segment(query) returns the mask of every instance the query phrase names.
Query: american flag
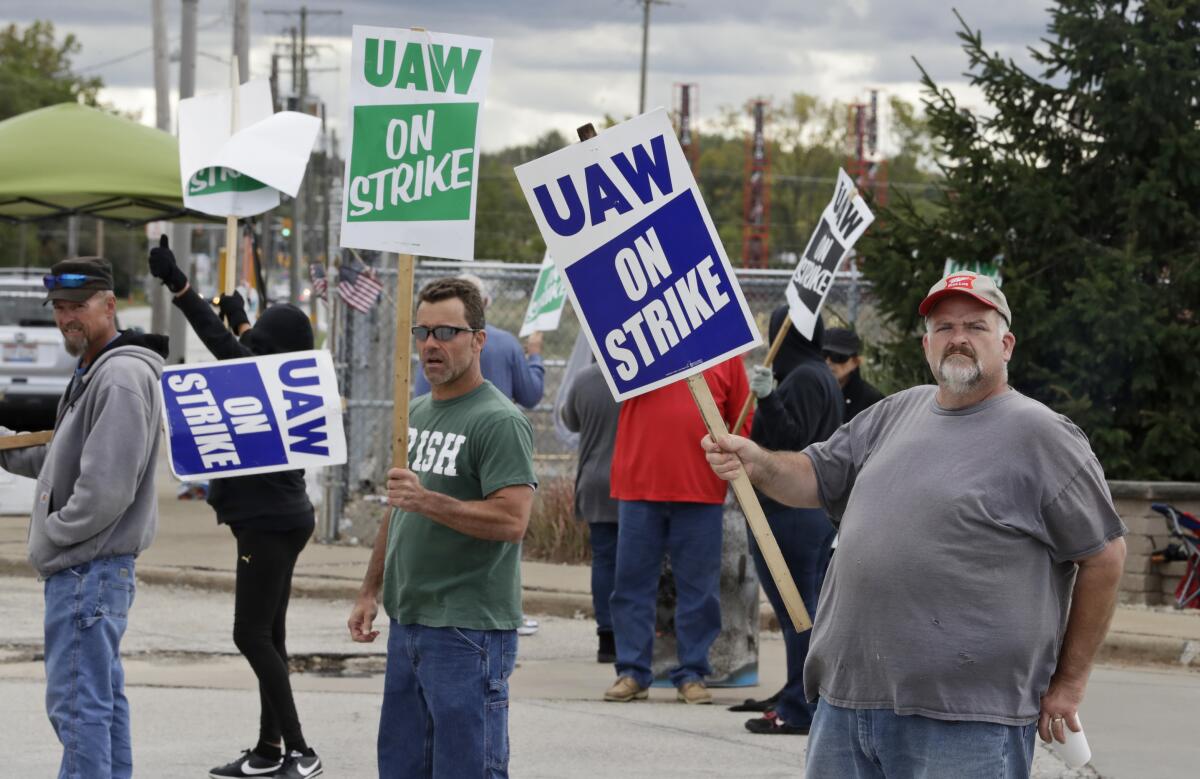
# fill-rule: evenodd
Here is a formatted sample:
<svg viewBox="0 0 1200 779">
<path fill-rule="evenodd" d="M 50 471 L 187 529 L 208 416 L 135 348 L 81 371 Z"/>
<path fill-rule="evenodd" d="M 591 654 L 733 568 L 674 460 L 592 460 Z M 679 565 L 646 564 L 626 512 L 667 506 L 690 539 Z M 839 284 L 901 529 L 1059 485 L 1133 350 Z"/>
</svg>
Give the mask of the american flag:
<svg viewBox="0 0 1200 779">
<path fill-rule="evenodd" d="M 382 285 L 378 281 L 373 270 L 354 258 L 351 262 L 341 265 L 339 269 L 337 292 L 346 304 L 358 311 L 365 313 L 376 303 L 383 289 Z"/>
<path fill-rule="evenodd" d="M 312 288 L 312 294 L 316 297 L 322 299 L 326 299 L 327 291 L 327 278 L 324 266 L 318 263 L 310 263 L 309 270 Z"/>
</svg>

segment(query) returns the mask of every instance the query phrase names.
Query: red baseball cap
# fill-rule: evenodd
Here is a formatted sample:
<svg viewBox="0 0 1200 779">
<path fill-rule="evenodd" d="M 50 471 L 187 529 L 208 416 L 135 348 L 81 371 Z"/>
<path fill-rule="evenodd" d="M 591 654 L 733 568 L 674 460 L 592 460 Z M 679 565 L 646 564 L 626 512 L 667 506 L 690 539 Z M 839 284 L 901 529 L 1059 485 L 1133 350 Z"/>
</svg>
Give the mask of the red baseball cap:
<svg viewBox="0 0 1200 779">
<path fill-rule="evenodd" d="M 1004 295 L 991 277 L 970 271 L 957 271 L 946 276 L 933 285 L 917 310 L 921 316 L 927 316 L 930 310 L 945 297 L 956 294 L 965 294 L 998 311 L 1007 324 L 1011 325 L 1011 312 Z"/>
</svg>

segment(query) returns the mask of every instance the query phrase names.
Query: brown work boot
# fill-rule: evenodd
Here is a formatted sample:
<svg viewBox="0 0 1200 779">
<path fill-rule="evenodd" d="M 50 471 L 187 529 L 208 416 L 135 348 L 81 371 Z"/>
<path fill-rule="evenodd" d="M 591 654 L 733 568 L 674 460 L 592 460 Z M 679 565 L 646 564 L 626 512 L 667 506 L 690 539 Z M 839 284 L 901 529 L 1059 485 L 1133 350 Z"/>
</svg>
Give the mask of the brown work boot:
<svg viewBox="0 0 1200 779">
<path fill-rule="evenodd" d="M 712 704 L 712 696 L 703 682 L 696 680 L 683 683 L 678 689 L 677 694 L 677 700 L 690 704 Z"/>
<path fill-rule="evenodd" d="M 616 681 L 604 694 L 603 699 L 610 702 L 628 702 L 636 700 L 645 700 L 648 696 L 648 688 L 639 686 L 633 678 L 628 676 L 621 676 Z"/>
</svg>

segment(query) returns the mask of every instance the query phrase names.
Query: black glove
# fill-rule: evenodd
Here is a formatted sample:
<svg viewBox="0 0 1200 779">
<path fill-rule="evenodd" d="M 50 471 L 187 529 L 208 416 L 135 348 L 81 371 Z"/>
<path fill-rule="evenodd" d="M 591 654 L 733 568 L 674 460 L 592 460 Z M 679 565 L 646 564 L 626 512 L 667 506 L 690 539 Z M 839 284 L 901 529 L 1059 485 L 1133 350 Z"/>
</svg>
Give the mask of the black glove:
<svg viewBox="0 0 1200 779">
<path fill-rule="evenodd" d="M 149 264 L 151 274 L 158 279 L 173 293 L 180 293 L 188 283 L 188 277 L 179 269 L 174 255 L 169 248 L 167 235 L 165 234 L 161 237 L 159 246 L 150 251 Z"/>
<path fill-rule="evenodd" d="M 235 335 L 239 334 L 240 325 L 249 325 L 249 320 L 246 314 L 244 300 L 238 291 L 230 295 L 221 295 L 217 303 L 220 315 L 227 323 L 230 329 Z"/>
</svg>

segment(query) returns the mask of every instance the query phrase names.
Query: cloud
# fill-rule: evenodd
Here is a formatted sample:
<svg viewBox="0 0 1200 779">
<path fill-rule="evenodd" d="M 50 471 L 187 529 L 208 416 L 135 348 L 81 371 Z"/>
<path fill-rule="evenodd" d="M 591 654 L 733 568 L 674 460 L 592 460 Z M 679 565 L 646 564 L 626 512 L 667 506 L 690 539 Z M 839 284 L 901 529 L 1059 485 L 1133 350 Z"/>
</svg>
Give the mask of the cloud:
<svg viewBox="0 0 1200 779">
<path fill-rule="evenodd" d="M 871 87 L 912 100 L 919 92 L 914 55 L 938 82 L 956 90 L 964 104 L 979 106 L 979 93 L 962 88 L 967 63 L 955 33 L 961 28 L 946 0 L 847 0 L 825 4 L 782 0 L 741 3 L 716 0 L 680 0 L 652 7 L 647 106 L 670 105 L 675 83 L 699 83 L 701 120 L 760 95 L 781 103 L 795 91 L 844 101 L 863 98 Z M 493 38 L 496 42 L 482 139 L 486 150 L 533 139 L 553 128 L 570 135 L 579 123 L 635 113 L 638 95 L 642 12 L 638 0 L 447 0 L 399 6 L 392 0 L 345 0 L 341 15 L 309 17 L 310 44 L 317 46 L 309 67 L 333 70 L 311 73 L 311 91 L 325 100 L 331 128 L 339 129 L 347 112 L 350 25 L 410 26 Z M 52 18 L 60 32 L 75 33 L 84 47 L 75 64 L 105 79 L 104 98 L 127 110 L 141 110 L 143 121 L 154 121 L 151 52 L 151 33 L 146 0 L 118 0 L 102 4 L 81 0 L 55 0 Z M 1049 19 L 1044 0 L 960 0 L 955 4 L 970 27 L 983 30 L 985 46 L 1028 64 L 1027 46 L 1038 44 Z M 225 86 L 231 37 L 229 3 L 199 4 L 198 91 Z M 280 53 L 281 89 L 290 91 L 287 27 L 299 23 L 296 16 L 265 15 L 260 8 L 252 12 L 251 74 L 265 78 L 270 72 L 272 53 Z M 166 0 L 169 36 L 179 38 L 179 2 Z M 39 10 L 32 5 L 10 10 L 8 20 L 27 25 Z M 178 85 L 178 68 L 172 64 L 171 85 Z M 289 0 L 280 0 L 271 7 L 288 8 Z"/>
</svg>

